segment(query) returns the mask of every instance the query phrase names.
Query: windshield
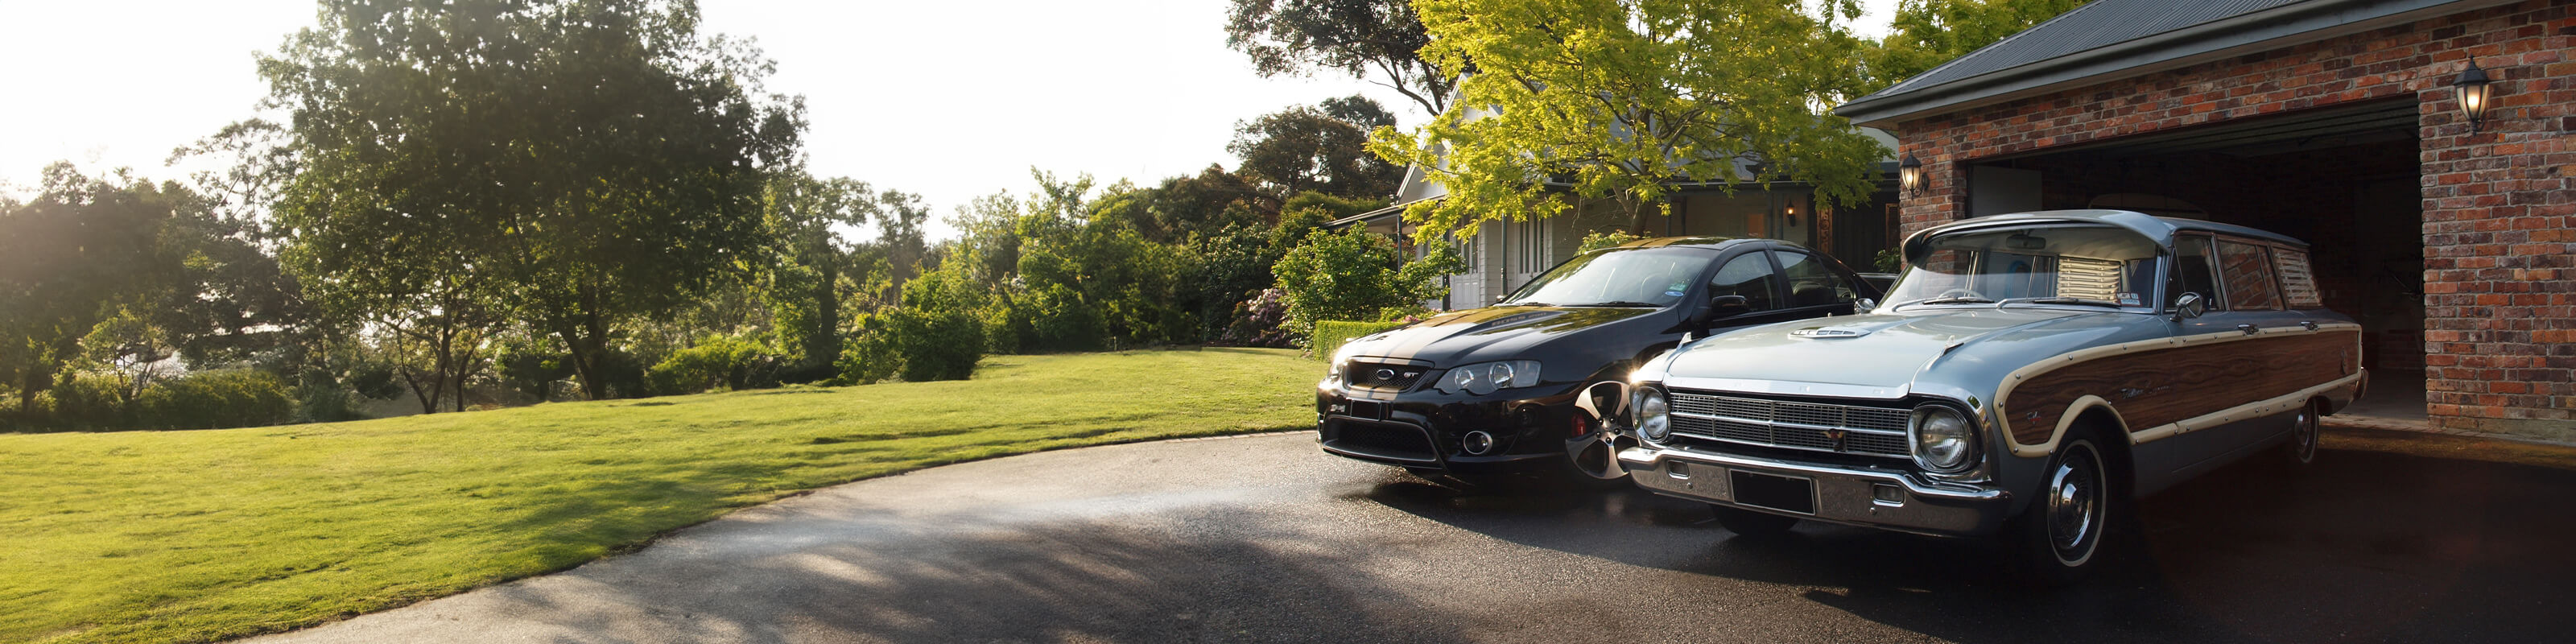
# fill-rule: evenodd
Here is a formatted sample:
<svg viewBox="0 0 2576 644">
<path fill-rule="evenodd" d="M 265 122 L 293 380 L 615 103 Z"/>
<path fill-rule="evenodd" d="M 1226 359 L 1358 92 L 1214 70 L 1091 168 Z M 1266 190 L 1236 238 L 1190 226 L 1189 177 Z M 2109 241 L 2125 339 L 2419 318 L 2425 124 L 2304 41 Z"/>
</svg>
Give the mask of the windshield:
<svg viewBox="0 0 2576 644">
<path fill-rule="evenodd" d="M 1704 248 L 1619 248 L 1578 255 L 1528 283 L 1500 304 L 1538 306 L 1612 306 L 1663 307 L 1680 301 L 1693 281 L 1699 278 L 1715 253 Z"/>
<path fill-rule="evenodd" d="M 2131 231 L 2108 227 L 2037 227 L 2028 229 L 1990 230 L 1936 237 L 1929 242 L 1930 252 L 1911 266 L 1887 299 L 1891 306 L 1961 304 L 2042 304 L 2151 309 L 2158 245 Z"/>
</svg>

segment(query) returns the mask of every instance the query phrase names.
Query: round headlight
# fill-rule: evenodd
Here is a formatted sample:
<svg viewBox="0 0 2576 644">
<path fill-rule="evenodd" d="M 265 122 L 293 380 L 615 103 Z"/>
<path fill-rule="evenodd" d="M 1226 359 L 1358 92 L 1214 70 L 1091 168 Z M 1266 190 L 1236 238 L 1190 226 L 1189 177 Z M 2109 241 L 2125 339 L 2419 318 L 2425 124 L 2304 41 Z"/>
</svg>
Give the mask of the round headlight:
<svg viewBox="0 0 2576 644">
<path fill-rule="evenodd" d="M 1913 416 L 1913 454 L 1919 465 L 1934 472 L 1954 472 L 1967 468 L 1974 455 L 1975 440 L 1971 424 L 1961 413 L 1947 406 L 1927 405 L 1917 409 Z"/>
<path fill-rule="evenodd" d="M 1511 383 L 1514 379 L 1514 373 L 1513 364 L 1509 362 L 1498 362 L 1490 365 L 1487 369 L 1487 380 L 1499 386 L 1505 383 Z"/>
<path fill-rule="evenodd" d="M 1669 437 L 1672 429 L 1668 401 L 1662 392 L 1653 388 L 1640 388 L 1636 407 L 1638 416 L 1638 428 L 1642 436 L 1648 440 L 1659 442 Z"/>
</svg>

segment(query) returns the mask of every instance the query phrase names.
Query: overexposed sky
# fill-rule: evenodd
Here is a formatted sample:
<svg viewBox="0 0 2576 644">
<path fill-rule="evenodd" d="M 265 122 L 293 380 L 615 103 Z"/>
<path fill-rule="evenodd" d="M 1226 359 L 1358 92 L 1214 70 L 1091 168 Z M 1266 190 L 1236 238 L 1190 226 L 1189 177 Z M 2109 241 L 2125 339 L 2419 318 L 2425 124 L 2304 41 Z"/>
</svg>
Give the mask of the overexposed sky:
<svg viewBox="0 0 2576 644">
<path fill-rule="evenodd" d="M 779 65 L 768 89 L 806 97 L 811 125 L 805 145 L 814 172 L 922 194 L 941 217 L 978 195 L 1032 190 L 1031 166 L 1068 176 L 1089 172 L 1105 184 L 1125 177 L 1143 185 L 1234 160 L 1224 149 L 1237 122 L 1294 105 L 1360 92 L 1375 98 L 1410 126 L 1426 118 L 1412 103 L 1390 90 L 1344 76 L 1260 79 L 1244 56 L 1223 46 L 1227 0 L 857 1 L 701 0 L 705 31 L 754 38 Z M 0 0 L 0 89 L 0 189 L 23 195 L 52 160 L 68 160 L 93 173 L 124 166 L 155 179 L 181 179 L 188 169 L 163 166 L 171 150 L 252 115 L 267 89 L 254 72 L 254 52 L 276 50 L 290 33 L 315 23 L 313 0 Z M 1882 33 L 1895 0 L 1867 0 L 1862 32 Z"/>
</svg>

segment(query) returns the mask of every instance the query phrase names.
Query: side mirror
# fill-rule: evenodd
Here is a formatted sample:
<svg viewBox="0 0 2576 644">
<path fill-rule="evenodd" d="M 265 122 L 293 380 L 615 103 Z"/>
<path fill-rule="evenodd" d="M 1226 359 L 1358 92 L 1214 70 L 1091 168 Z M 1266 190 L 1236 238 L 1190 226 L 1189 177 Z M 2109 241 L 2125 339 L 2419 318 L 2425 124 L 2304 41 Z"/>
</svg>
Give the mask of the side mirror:
<svg viewBox="0 0 2576 644">
<path fill-rule="evenodd" d="M 2199 317 L 2206 313 L 2206 303 L 2198 293 L 2183 293 L 2176 301 L 2174 307 L 2174 317 L 2176 321 L 2195 318 Z"/>
<path fill-rule="evenodd" d="M 1878 304 L 1874 299 L 1863 297 L 1855 301 L 1853 307 L 1853 313 L 1857 314 L 1870 312 L 1875 309 Z"/>
<path fill-rule="evenodd" d="M 1750 312 L 1752 308 L 1748 298 L 1740 295 L 1718 295 L 1711 298 L 1708 306 L 1705 310 L 1707 314 L 1702 322 L 1718 320 Z"/>
</svg>

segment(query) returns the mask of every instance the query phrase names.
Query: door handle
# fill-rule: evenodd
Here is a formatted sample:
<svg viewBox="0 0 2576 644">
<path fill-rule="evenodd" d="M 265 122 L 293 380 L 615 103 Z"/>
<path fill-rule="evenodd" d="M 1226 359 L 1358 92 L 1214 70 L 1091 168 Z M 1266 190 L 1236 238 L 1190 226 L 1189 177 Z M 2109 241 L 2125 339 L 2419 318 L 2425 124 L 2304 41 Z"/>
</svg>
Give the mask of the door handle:
<svg viewBox="0 0 2576 644">
<path fill-rule="evenodd" d="M 2316 322 L 2309 320 L 2304 320 L 2299 325 L 2310 331 L 2317 331 L 2320 327 Z"/>
<path fill-rule="evenodd" d="M 2241 324 L 2236 326 L 2236 329 L 2246 334 L 2250 335 L 2259 333 L 2259 329 L 2256 325 L 2250 324 Z"/>
</svg>

